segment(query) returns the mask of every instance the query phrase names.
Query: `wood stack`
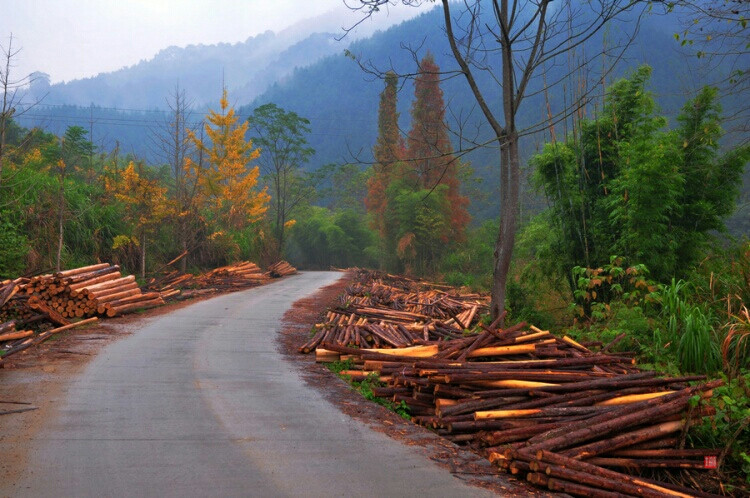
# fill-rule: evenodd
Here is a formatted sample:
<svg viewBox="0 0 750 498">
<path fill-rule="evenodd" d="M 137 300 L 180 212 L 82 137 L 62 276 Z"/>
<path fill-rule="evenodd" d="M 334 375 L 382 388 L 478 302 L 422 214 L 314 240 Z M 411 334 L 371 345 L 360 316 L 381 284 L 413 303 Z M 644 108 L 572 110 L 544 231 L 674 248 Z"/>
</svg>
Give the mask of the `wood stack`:
<svg viewBox="0 0 750 498">
<path fill-rule="evenodd" d="M 98 316 L 110 317 L 164 304 L 161 294 L 154 292 L 143 293 L 132 276 L 122 276 L 119 266 L 106 263 L 97 264 L 34 277 L 30 279 L 22 278 L 0 282 L 0 359 L 0 363 L 10 356 L 42 342 L 56 333 L 96 321 Z"/>
<path fill-rule="evenodd" d="M 285 276 L 292 275 L 297 273 L 297 269 L 291 265 L 287 262 L 282 260 L 268 267 L 268 275 L 272 278 L 279 278 Z"/>
<path fill-rule="evenodd" d="M 33 277 L 25 286 L 25 293 L 29 296 L 28 305 L 31 309 L 47 314 L 56 324 L 64 324 L 68 319 L 89 317 L 97 315 L 111 317 L 138 309 L 148 308 L 165 304 L 159 293 L 143 293 L 135 280 L 134 276 L 122 276 L 119 266 L 106 263 L 102 263 L 63 271 L 52 274 Z"/>
<path fill-rule="evenodd" d="M 300 347 L 300 352 L 309 353 L 323 342 L 346 346 L 353 346 L 365 348 L 402 347 L 425 344 L 435 341 L 458 339 L 465 337 L 463 331 L 476 325 L 481 314 L 487 311 L 487 298 L 476 294 L 461 294 L 428 288 L 424 291 L 425 284 L 418 285 L 411 283 L 395 286 L 374 274 L 361 276 L 372 281 L 365 283 L 356 283 L 350 286 L 340 300 L 340 305 L 327 311 L 324 322 L 316 325 L 317 332 L 307 343 Z"/>
<path fill-rule="evenodd" d="M 173 271 L 151 279 L 148 283 L 147 288 L 160 293 L 165 299 L 179 294 L 183 297 L 190 297 L 197 294 L 239 290 L 265 283 L 269 277 L 262 272 L 261 268 L 254 263 L 246 261 L 214 269 L 203 274 L 195 275 Z"/>
<path fill-rule="evenodd" d="M 634 475 L 646 469 L 704 469 L 704 457 L 717 457 L 719 449 L 680 449 L 687 427 L 713 412 L 707 407 L 691 409 L 691 399 L 708 398 L 721 381 L 692 385 L 704 376 L 669 378 L 636 368 L 634 359 L 626 354 L 608 354 L 609 344 L 596 351 L 594 345 L 580 343 L 522 323 L 505 328 L 478 325 L 476 334 L 454 337 L 439 327 L 420 336 L 410 323 L 427 324 L 444 323 L 445 312 L 431 300 L 401 299 L 391 290 L 374 286 L 363 295 L 366 286 L 349 291 L 344 299 L 354 304 L 368 298 L 370 307 L 389 300 L 394 307 L 388 312 L 380 308 L 377 315 L 358 303 L 344 324 L 335 308 L 314 338 L 300 349 L 304 352 L 315 349 L 317 361 L 349 360 L 351 366 L 341 373 L 355 380 L 376 379 L 384 383 L 372 392 L 409 408 L 412 420 L 459 444 L 470 445 L 503 470 L 550 489 L 581 496 L 693 496 L 695 491 L 673 483 L 655 482 Z"/>
</svg>

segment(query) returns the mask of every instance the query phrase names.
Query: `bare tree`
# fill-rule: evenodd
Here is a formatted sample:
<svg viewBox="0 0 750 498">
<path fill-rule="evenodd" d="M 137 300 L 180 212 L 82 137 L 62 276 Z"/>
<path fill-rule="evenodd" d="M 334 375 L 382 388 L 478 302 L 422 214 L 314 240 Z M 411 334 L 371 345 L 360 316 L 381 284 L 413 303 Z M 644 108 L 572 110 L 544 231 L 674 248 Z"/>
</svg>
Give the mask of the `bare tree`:
<svg viewBox="0 0 750 498">
<path fill-rule="evenodd" d="M 493 318 L 500 316 L 504 310 L 507 280 L 513 251 L 519 206 L 520 176 L 519 140 L 523 136 L 547 128 L 551 120 L 540 114 L 539 121 L 525 128 L 520 128 L 517 118 L 524 100 L 543 91 L 529 85 L 535 74 L 559 63 L 562 56 L 591 39 L 615 18 L 643 4 L 629 28 L 632 33 L 611 49 L 617 52 L 608 56 L 602 51 L 580 61 L 579 66 L 591 66 L 596 58 L 602 58 L 611 67 L 603 68 L 598 76 L 604 78 L 637 31 L 638 17 L 647 7 L 646 2 L 635 0 L 594 0 L 573 6 L 570 2 L 559 3 L 548 0 L 464 0 L 460 2 L 442 1 L 444 31 L 460 74 L 466 80 L 478 107 L 492 131 L 494 144 L 499 146 L 500 213 L 501 226 L 495 243 L 491 310 Z M 383 7 L 400 3 L 413 6 L 425 3 L 419 0 L 345 0 L 347 7 L 363 12 L 363 18 L 368 18 Z M 477 77 L 480 72 L 488 73 L 492 82 L 500 87 L 501 99 L 499 107 L 486 99 L 487 88 L 481 88 Z M 593 91 L 579 95 L 577 100 L 557 111 L 554 120 L 567 119 L 593 97 Z M 565 83 L 567 76 L 549 83 L 548 89 Z"/>
<path fill-rule="evenodd" d="M 5 152 L 6 136 L 7 130 L 13 116 L 22 114 L 21 110 L 17 112 L 16 106 L 18 103 L 18 91 L 33 81 L 30 75 L 15 79 L 11 74 L 14 62 L 21 50 L 20 48 L 14 48 L 13 43 L 13 36 L 11 33 L 9 36 L 7 47 L 0 46 L 0 51 L 2 54 L 2 67 L 0 67 L 0 91 L 2 91 L 2 107 L 0 107 L 0 184 L 2 183 L 3 167 L 3 161 Z"/>
<path fill-rule="evenodd" d="M 177 85 L 172 93 L 167 97 L 168 114 L 165 120 L 157 129 L 153 130 L 150 137 L 155 154 L 170 166 L 173 185 L 173 195 L 175 222 L 174 228 L 177 241 L 182 252 L 189 251 L 195 241 L 192 229 L 196 216 L 194 202 L 197 190 L 197 181 L 192 181 L 185 175 L 185 160 L 193 151 L 192 141 L 188 137 L 188 130 L 192 128 L 189 119 L 192 102 L 187 99 L 185 92 Z M 181 257 L 180 262 L 180 270 L 185 272 L 187 264 L 187 257 Z"/>
</svg>

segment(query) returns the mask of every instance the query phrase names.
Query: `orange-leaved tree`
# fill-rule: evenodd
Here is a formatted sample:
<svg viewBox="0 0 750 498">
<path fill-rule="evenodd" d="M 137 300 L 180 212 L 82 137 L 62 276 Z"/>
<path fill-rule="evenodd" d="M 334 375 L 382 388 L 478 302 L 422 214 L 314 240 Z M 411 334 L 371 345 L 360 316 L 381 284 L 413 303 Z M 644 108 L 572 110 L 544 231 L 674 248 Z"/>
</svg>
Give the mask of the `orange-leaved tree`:
<svg viewBox="0 0 750 498">
<path fill-rule="evenodd" d="M 248 126 L 247 122 L 239 123 L 233 108 L 229 107 L 226 90 L 224 90 L 220 103 L 220 112 L 210 111 L 204 129 L 207 139 L 200 137 L 193 131 L 188 131 L 189 138 L 195 145 L 197 154 L 196 158 L 186 158 L 186 175 L 198 181 L 197 201 L 214 223 L 218 232 L 224 229 L 240 232 L 261 219 L 267 210 L 270 197 L 266 191 L 257 189 L 259 170 L 258 166 L 250 164 L 259 157 L 260 151 L 253 147 L 252 141 L 245 139 Z"/>
<path fill-rule="evenodd" d="M 145 279 L 147 238 L 151 235 L 168 213 L 168 205 L 166 195 L 167 188 L 161 185 L 157 179 L 149 177 L 149 173 L 141 162 L 137 164 L 131 161 L 124 170 L 114 172 L 109 176 L 105 176 L 105 188 L 118 201 L 123 204 L 126 223 L 132 227 L 133 236 L 137 237 L 140 253 L 140 276 Z"/>
<path fill-rule="evenodd" d="M 411 108 L 412 120 L 411 130 L 408 135 L 408 149 L 406 154 L 410 171 L 417 188 L 432 190 L 440 184 L 448 187 L 446 194 L 450 213 L 450 234 L 443 234 L 447 240 L 463 241 L 465 234 L 465 229 L 470 220 L 467 208 L 469 203 L 468 198 L 460 194 L 460 180 L 458 174 L 461 164 L 453 154 L 453 149 L 448 134 L 448 128 L 445 122 L 445 108 L 442 89 L 440 87 L 440 68 L 435 62 L 433 56 L 428 52 L 419 64 L 419 72 L 415 79 L 415 99 Z"/>
</svg>

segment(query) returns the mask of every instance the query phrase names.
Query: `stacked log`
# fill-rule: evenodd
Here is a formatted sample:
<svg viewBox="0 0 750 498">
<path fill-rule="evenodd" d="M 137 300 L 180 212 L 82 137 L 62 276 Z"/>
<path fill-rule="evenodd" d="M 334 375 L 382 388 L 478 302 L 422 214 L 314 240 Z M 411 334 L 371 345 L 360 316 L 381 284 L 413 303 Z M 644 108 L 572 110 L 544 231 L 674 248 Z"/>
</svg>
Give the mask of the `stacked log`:
<svg viewBox="0 0 750 498">
<path fill-rule="evenodd" d="M 708 406 L 690 410 L 691 399 L 708 398 L 721 381 L 706 382 L 703 376 L 667 377 L 638 369 L 631 355 L 607 353 L 609 345 L 599 348 L 522 323 L 507 327 L 477 325 L 474 335 L 442 334 L 447 328 L 434 327 L 436 332 L 418 336 L 413 325 L 444 323 L 445 310 L 431 300 L 406 299 L 377 281 L 378 286 L 354 286 L 346 292 L 348 319 L 342 323 L 343 309 L 332 308 L 314 338 L 299 349 L 303 352 L 315 350 L 317 362 L 348 361 L 351 365 L 341 373 L 355 380 L 372 379 L 381 382 L 372 393 L 407 406 L 414 422 L 427 427 L 450 440 L 477 450 L 503 470 L 550 489 L 581 496 L 694 496 L 695 491 L 664 482 L 653 482 L 635 475 L 646 469 L 704 469 L 706 461 L 722 452 L 716 449 L 679 449 L 685 428 L 714 413 Z M 387 301 L 393 308 L 381 309 Z M 455 296 L 455 302 L 467 302 Z"/>
<path fill-rule="evenodd" d="M 267 273 L 271 278 L 279 278 L 285 276 L 292 275 L 297 273 L 297 269 L 291 265 L 287 262 L 282 260 L 269 266 Z"/>
<path fill-rule="evenodd" d="M 266 282 L 269 278 L 255 263 L 245 261 L 236 264 L 220 267 L 199 275 L 184 273 L 175 270 L 151 279 L 148 283 L 147 288 L 152 291 L 158 292 L 165 298 L 176 296 L 186 297 L 206 293 L 239 290 L 259 285 Z"/>
<path fill-rule="evenodd" d="M 42 342 L 55 333 L 95 321 L 99 317 L 110 317 L 164 304 L 162 296 L 155 292 L 143 293 L 136 282 L 134 276 L 122 276 L 119 266 L 102 263 L 38 276 L 28 279 L 22 278 L 0 282 L 0 351 L 1 363 L 5 358 Z"/>
<path fill-rule="evenodd" d="M 31 309 L 47 314 L 53 322 L 63 326 L 70 319 L 97 316 L 111 317 L 138 309 L 143 309 L 165 304 L 159 293 L 143 293 L 135 280 L 134 276 L 122 276 L 119 266 L 106 263 L 93 265 L 63 271 L 52 274 L 33 277 L 25 286 L 25 292 L 29 297 L 28 305 Z"/>
<path fill-rule="evenodd" d="M 340 305 L 327 310 L 324 322 L 316 324 L 316 333 L 308 342 L 300 347 L 300 352 L 309 353 L 324 342 L 344 346 L 368 348 L 395 347 L 404 347 L 425 344 L 434 341 L 463 339 L 465 330 L 476 326 L 482 313 L 488 310 L 488 298 L 475 294 L 461 294 L 434 289 L 422 290 L 416 284 L 411 284 L 405 289 L 385 282 L 379 277 L 366 283 L 356 283 L 347 288 L 345 293 L 340 299 Z M 379 274 L 371 273 L 361 278 L 371 278 Z"/>
</svg>

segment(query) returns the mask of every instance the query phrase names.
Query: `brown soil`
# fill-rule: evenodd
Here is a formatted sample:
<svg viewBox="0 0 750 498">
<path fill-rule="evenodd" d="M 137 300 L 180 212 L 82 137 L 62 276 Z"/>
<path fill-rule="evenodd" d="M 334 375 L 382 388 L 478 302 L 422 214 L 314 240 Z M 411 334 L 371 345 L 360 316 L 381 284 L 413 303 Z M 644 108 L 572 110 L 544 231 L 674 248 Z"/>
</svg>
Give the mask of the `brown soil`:
<svg viewBox="0 0 750 498">
<path fill-rule="evenodd" d="M 336 283 L 322 289 L 313 296 L 297 301 L 284 316 L 283 328 L 279 338 L 279 350 L 299 368 L 306 383 L 321 392 L 326 399 L 348 415 L 361 421 L 373 429 L 410 446 L 418 447 L 421 453 L 469 484 L 485 488 L 506 496 L 552 496 L 532 487 L 526 483 L 501 473 L 482 456 L 470 450 L 459 446 L 375 403 L 369 402 L 323 365 L 315 363 L 314 355 L 303 355 L 298 352 L 298 347 L 308 340 L 312 325 L 321 321 L 326 308 L 331 305 L 349 284 L 352 275 L 348 274 Z"/>
</svg>

